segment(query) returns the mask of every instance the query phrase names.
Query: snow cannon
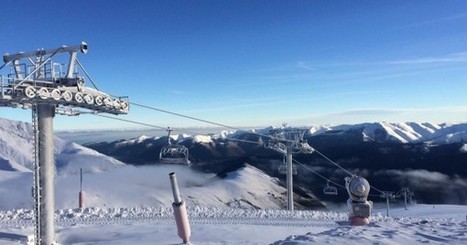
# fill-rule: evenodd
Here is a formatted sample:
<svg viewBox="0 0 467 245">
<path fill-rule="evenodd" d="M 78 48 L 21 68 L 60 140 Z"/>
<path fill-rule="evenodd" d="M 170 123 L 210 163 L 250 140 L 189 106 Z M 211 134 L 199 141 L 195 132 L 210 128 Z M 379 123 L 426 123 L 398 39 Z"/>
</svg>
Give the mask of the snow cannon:
<svg viewBox="0 0 467 245">
<path fill-rule="evenodd" d="M 368 182 L 365 178 L 355 175 L 351 177 L 345 177 L 345 184 L 347 191 L 349 195 L 349 200 L 348 198 L 347 203 L 349 210 L 349 220 L 351 225 L 365 225 L 369 224 L 369 220 L 373 203 L 367 200 L 370 190 L 370 186 Z"/>
<path fill-rule="evenodd" d="M 177 227 L 178 231 L 178 236 L 182 239 L 185 244 L 189 244 L 189 238 L 191 234 L 191 231 L 187 213 L 185 202 L 181 198 L 177 180 L 174 172 L 169 174 L 174 200 L 172 206 L 174 210 L 174 214 Z"/>
</svg>

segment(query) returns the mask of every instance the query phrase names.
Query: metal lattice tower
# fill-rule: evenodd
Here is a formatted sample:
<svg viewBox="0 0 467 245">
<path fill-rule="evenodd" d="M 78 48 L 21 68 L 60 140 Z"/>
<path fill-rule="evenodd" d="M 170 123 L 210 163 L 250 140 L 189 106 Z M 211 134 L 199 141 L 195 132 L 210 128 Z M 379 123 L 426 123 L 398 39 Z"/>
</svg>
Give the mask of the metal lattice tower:
<svg viewBox="0 0 467 245">
<path fill-rule="evenodd" d="M 54 213 L 55 209 L 54 182 L 54 174 L 55 168 L 54 163 L 53 120 L 55 113 L 70 115 L 79 115 L 81 109 L 96 113 L 127 114 L 129 110 L 129 103 L 126 97 L 113 97 L 99 90 L 77 58 L 78 53 L 87 53 L 88 45 L 84 42 L 74 46 L 64 46 L 54 49 L 40 49 L 35 51 L 12 54 L 6 53 L 3 57 L 4 64 L 0 68 L 0 72 L 6 67 L 10 66 L 10 72 L 0 73 L 0 106 L 28 109 L 32 109 L 34 169 L 34 187 L 33 191 L 35 218 L 35 244 L 40 245 L 46 245 L 55 244 L 55 234 Z M 84 73 L 93 86 L 92 88 L 85 86 L 85 78 L 80 76 L 80 72 Z M 69 59 L 64 58 L 67 54 Z"/>
<path fill-rule="evenodd" d="M 386 203 L 387 215 L 385 216 L 389 217 L 389 209 L 390 211 L 389 200 L 391 199 L 395 199 L 395 195 L 394 192 L 387 191 L 383 191 L 380 196 L 380 197 L 384 199 L 385 197 L 386 201 Z"/>
<path fill-rule="evenodd" d="M 407 200 L 409 199 L 409 203 L 412 204 L 412 199 L 414 195 L 414 194 L 408 187 L 404 187 L 396 193 L 396 197 L 398 197 L 398 198 L 403 196 L 404 198 L 404 204 L 405 210 L 408 210 L 407 204 Z"/>
<path fill-rule="evenodd" d="M 296 153 L 301 153 L 310 154 L 314 152 L 314 149 L 309 145 L 307 141 L 303 139 L 304 135 L 307 130 L 303 129 L 285 128 L 285 123 L 281 129 L 270 129 L 271 140 L 269 140 L 265 146 L 278 152 L 286 156 L 287 170 L 286 176 L 287 188 L 287 210 L 294 211 L 293 192 L 293 172 L 292 155 Z"/>
<path fill-rule="evenodd" d="M 40 229 L 41 225 L 40 224 L 40 198 L 41 194 L 40 183 L 39 184 L 40 178 L 40 171 L 38 151 L 38 130 L 37 125 L 38 125 L 36 109 L 35 105 L 32 109 L 32 126 L 33 140 L 32 138 L 33 146 L 33 185 L 33 189 L 34 211 L 35 230 L 34 237 L 37 244 L 40 240 L 40 233 L 41 235 Z"/>
</svg>

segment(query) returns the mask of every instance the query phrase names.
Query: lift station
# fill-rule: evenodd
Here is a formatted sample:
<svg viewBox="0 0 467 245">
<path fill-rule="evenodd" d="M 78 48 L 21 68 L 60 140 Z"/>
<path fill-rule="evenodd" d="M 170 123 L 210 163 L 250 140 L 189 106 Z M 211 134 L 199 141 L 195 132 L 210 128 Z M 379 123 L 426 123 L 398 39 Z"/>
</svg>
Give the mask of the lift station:
<svg viewBox="0 0 467 245">
<path fill-rule="evenodd" d="M 54 167 L 53 119 L 55 114 L 80 115 L 80 108 L 93 113 L 127 114 L 129 110 L 129 100 L 125 97 L 114 97 L 99 90 L 77 58 L 78 53 L 87 53 L 88 45 L 83 41 L 81 44 L 73 46 L 63 46 L 53 49 L 39 49 L 35 51 L 12 54 L 6 53 L 3 57 L 4 64 L 0 66 L 0 106 L 27 109 L 32 109 L 32 119 L 34 139 L 34 188 L 33 192 L 34 198 L 35 224 L 35 245 L 46 245 L 55 244 L 55 226 L 54 219 L 55 205 L 54 182 Z M 85 77 L 81 76 L 81 71 L 94 86 L 88 88 L 85 83 Z M 9 71 L 1 72 L 5 67 L 9 67 Z M 65 62 L 54 62 L 54 60 L 63 61 Z"/>
</svg>

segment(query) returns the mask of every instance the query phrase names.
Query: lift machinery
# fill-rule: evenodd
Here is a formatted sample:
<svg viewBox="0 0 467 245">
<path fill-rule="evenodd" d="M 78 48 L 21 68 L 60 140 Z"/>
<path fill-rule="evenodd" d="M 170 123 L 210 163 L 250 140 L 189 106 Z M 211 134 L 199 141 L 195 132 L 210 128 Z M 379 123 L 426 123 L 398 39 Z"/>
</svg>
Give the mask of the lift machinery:
<svg viewBox="0 0 467 245">
<path fill-rule="evenodd" d="M 2 56 L 4 64 L 0 66 L 0 106 L 27 109 L 32 109 L 33 139 L 34 177 L 34 186 L 33 191 L 34 199 L 35 245 L 46 245 L 55 244 L 55 225 L 54 214 L 55 210 L 54 177 L 55 168 L 54 164 L 53 119 L 56 114 L 77 115 L 81 113 L 79 109 L 83 109 L 93 113 L 127 114 L 129 110 L 129 103 L 126 97 L 115 97 L 99 90 L 77 58 L 78 53 L 87 53 L 88 49 L 87 43 L 83 42 L 81 44 L 72 46 L 63 46 L 53 49 L 39 49 L 35 51 L 11 54 L 7 53 Z M 93 86 L 87 87 L 84 80 L 90 81 Z M 83 72 L 87 78 L 81 76 Z"/>
</svg>

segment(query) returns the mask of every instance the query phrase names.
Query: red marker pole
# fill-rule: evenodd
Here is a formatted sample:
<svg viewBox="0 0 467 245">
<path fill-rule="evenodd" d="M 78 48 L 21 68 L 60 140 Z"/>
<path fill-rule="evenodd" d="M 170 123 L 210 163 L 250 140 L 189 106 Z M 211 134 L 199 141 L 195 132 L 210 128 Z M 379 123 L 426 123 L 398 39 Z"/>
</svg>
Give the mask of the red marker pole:
<svg viewBox="0 0 467 245">
<path fill-rule="evenodd" d="M 173 172 L 169 174 L 174 200 L 172 206 L 174 210 L 174 214 L 177 227 L 178 231 L 178 236 L 182 239 L 185 244 L 189 244 L 189 238 L 191 234 L 191 231 L 187 213 L 185 202 L 181 198 L 179 190 L 178 184 L 175 173 Z"/>
</svg>

